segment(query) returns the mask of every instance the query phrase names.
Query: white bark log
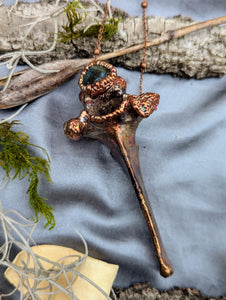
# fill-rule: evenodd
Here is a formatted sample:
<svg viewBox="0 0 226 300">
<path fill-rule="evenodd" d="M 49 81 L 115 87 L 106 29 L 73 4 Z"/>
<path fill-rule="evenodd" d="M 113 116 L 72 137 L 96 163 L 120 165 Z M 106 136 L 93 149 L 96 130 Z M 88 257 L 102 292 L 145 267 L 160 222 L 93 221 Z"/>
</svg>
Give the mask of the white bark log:
<svg viewBox="0 0 226 300">
<path fill-rule="evenodd" d="M 220 76 L 226 74 L 226 26 L 216 26 L 208 29 L 201 30 L 158 46 L 148 48 L 147 53 L 147 72 L 152 72 L 160 74 L 166 73 L 170 73 L 176 76 L 200 78 Z M 9 19 L 7 6 L 0 6 L 0 18 L 1 22 L 0 33 L 0 53 L 9 52 L 19 50 L 21 46 L 21 42 L 28 27 L 19 26 L 32 21 L 30 19 L 26 19 L 13 15 Z M 142 29 L 142 21 L 140 17 L 133 18 L 123 13 L 123 21 L 119 27 L 119 32 L 111 40 L 102 43 L 102 53 L 107 53 L 128 46 L 142 42 L 143 38 Z M 69 59 L 79 57 L 91 57 L 96 44 L 96 39 L 83 38 L 77 40 L 73 43 L 67 44 L 57 43 L 56 49 L 50 53 L 43 56 L 34 56 L 28 58 L 33 62 L 39 64 L 53 60 L 60 59 Z M 48 20 L 37 25 L 26 40 L 25 48 L 31 50 L 41 50 L 46 49 L 51 46 L 54 29 L 52 20 Z M 173 29 L 189 25 L 195 22 L 190 19 L 179 16 L 172 18 L 165 18 L 148 16 L 147 20 L 148 34 L 148 40 L 158 37 L 162 32 Z M 17 13 L 22 13 L 26 15 L 48 13 L 53 7 L 52 2 L 45 1 L 36 3 L 20 3 L 17 7 Z M 142 58 L 142 51 L 139 51 L 116 58 L 111 61 L 115 66 L 122 66 L 131 69 L 138 69 Z M 67 22 L 64 14 L 58 17 L 58 26 L 60 27 Z M 88 23 L 95 19 L 96 13 L 90 13 L 86 22 Z"/>
</svg>

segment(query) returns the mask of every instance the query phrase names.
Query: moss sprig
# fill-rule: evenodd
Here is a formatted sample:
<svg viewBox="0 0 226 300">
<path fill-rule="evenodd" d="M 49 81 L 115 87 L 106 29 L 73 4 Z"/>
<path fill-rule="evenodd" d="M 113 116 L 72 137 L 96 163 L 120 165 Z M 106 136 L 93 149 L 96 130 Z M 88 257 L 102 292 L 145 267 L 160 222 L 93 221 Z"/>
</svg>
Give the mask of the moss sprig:
<svg viewBox="0 0 226 300">
<path fill-rule="evenodd" d="M 78 25 L 83 23 L 86 19 L 88 14 L 86 11 L 86 6 L 82 4 L 78 1 L 73 0 L 73 2 L 69 3 L 67 7 L 66 6 L 65 11 L 67 18 L 67 24 L 62 26 L 63 30 L 58 33 L 58 37 L 60 42 L 64 43 L 68 43 L 79 38 L 89 37 L 93 37 L 97 38 L 101 24 L 97 19 L 96 24 L 89 26 L 91 27 L 78 28 Z M 118 29 L 119 22 L 122 22 L 122 18 L 118 14 L 118 18 L 108 18 L 106 21 L 103 32 L 103 39 L 104 41 L 108 40 L 117 33 Z M 78 9 L 83 10 L 84 14 L 78 13 Z"/>
<path fill-rule="evenodd" d="M 113 18 L 109 19 L 108 18 L 104 27 L 102 39 L 104 41 L 108 40 L 116 34 L 118 30 L 118 25 L 120 21 L 121 23 L 121 18 L 119 15 L 118 19 Z M 91 26 L 85 31 L 86 32 L 82 31 L 81 37 L 93 37 L 97 38 L 99 33 L 99 31 L 101 24 L 100 25 L 97 21 L 97 24 Z"/>
<path fill-rule="evenodd" d="M 10 122 L 5 122 L 0 125 L 0 164 L 6 173 L 5 177 L 13 180 L 17 178 L 21 180 L 26 177 L 28 178 L 29 184 L 27 191 L 29 195 L 29 202 L 32 209 L 38 222 L 40 214 L 46 218 L 47 222 L 45 226 L 51 229 L 55 226 L 55 220 L 54 216 L 52 212 L 53 208 L 46 203 L 44 198 L 41 197 L 38 192 L 38 188 L 39 180 L 40 176 L 44 175 L 48 181 L 51 181 L 50 174 L 49 175 L 50 167 L 50 160 L 48 155 L 45 149 L 39 146 L 30 143 L 28 135 L 21 131 L 17 132 L 11 129 L 16 125 L 20 125 L 19 121 L 14 121 Z M 29 152 L 30 148 L 38 148 L 42 150 L 46 155 L 47 159 L 42 158 L 34 156 Z"/>
</svg>

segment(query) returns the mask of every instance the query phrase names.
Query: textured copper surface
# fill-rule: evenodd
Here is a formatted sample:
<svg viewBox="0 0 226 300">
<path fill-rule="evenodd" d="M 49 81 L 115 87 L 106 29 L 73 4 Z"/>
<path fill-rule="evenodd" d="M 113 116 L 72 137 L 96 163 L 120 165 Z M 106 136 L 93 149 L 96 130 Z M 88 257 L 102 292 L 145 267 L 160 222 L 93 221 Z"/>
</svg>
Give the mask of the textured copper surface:
<svg viewBox="0 0 226 300">
<path fill-rule="evenodd" d="M 117 72 L 111 65 L 104 62 L 93 62 L 84 69 L 79 80 L 79 84 L 81 88 L 80 99 L 84 106 L 84 109 L 78 117 L 67 121 L 64 125 L 65 134 L 71 139 L 78 140 L 82 137 L 87 137 L 99 140 L 104 143 L 110 148 L 112 153 L 128 171 L 134 188 L 154 243 L 160 265 L 160 272 L 162 276 L 167 277 L 173 273 L 173 269 L 165 251 L 163 245 L 143 181 L 140 166 L 138 151 L 139 147 L 135 140 L 136 130 L 141 120 L 150 116 L 157 108 L 159 101 L 159 95 L 154 93 L 146 93 L 136 96 L 126 94 L 126 83 L 123 78 L 117 76 Z M 103 78 L 97 80 L 87 86 L 82 83 L 87 70 L 94 65 L 101 65 L 109 68 L 110 74 Z"/>
<path fill-rule="evenodd" d="M 111 65 L 106 62 L 102 61 L 96 61 L 98 62 L 93 62 L 86 67 L 81 74 L 79 81 L 80 82 L 78 82 L 81 89 L 83 91 L 89 95 L 93 98 L 94 98 L 101 93 L 105 92 L 108 89 L 112 86 L 115 79 L 116 79 L 117 73 L 116 69 Z M 110 70 L 110 74 L 101 80 L 100 81 L 96 81 L 93 85 L 89 84 L 90 85 L 84 85 L 83 82 L 84 76 L 90 67 L 95 66 L 93 65 L 98 65 L 103 66 L 109 69 Z"/>
</svg>

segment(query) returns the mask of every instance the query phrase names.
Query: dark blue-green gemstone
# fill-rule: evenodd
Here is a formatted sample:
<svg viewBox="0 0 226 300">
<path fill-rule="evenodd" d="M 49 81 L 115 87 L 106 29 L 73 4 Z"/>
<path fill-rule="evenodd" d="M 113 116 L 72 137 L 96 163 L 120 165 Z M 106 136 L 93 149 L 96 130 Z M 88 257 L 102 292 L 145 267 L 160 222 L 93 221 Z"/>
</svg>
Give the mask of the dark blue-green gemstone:
<svg viewBox="0 0 226 300">
<path fill-rule="evenodd" d="M 83 85 L 93 84 L 95 81 L 99 81 L 103 78 L 107 76 L 110 72 L 110 70 L 103 66 L 99 65 L 96 65 L 92 66 L 88 69 L 83 78 Z"/>
</svg>

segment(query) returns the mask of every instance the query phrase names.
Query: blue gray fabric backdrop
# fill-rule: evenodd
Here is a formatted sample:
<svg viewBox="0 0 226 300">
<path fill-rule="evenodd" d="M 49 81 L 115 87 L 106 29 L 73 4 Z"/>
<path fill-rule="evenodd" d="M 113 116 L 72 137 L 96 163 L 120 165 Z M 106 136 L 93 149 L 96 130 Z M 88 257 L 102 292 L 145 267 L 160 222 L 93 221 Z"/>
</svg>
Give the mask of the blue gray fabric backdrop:
<svg viewBox="0 0 226 300">
<path fill-rule="evenodd" d="M 167 279 L 162 278 L 159 274 L 156 256 L 151 238 L 131 184 L 121 167 L 112 157 L 106 147 L 97 141 L 85 139 L 78 142 L 71 141 L 64 135 L 62 126 L 65 121 L 80 114 L 82 106 L 78 99 L 79 90 L 77 82 L 79 75 L 54 91 L 34 102 L 30 103 L 18 118 L 23 124 L 22 130 L 30 136 L 31 142 L 46 148 L 50 156 L 52 184 L 43 181 L 40 185 L 41 193 L 55 209 L 56 227 L 50 231 L 43 228 L 44 219 L 38 226 L 34 234 L 35 241 L 39 244 L 51 243 L 83 250 L 82 244 L 75 232 L 76 227 L 87 241 L 91 256 L 119 265 L 119 272 L 114 285 L 125 288 L 135 282 L 149 282 L 158 289 L 168 289 L 175 286 L 197 288 L 208 296 L 219 296 L 226 293 L 226 199 L 225 192 L 226 170 L 226 121 L 226 77 L 215 79 L 194 80 L 174 78 L 169 75 L 144 74 L 144 92 L 150 91 L 161 94 L 159 109 L 153 115 L 140 124 L 137 134 L 137 141 L 140 146 L 140 157 L 144 180 L 167 252 L 174 266 L 175 272 L 173 276 Z M 170 1 L 163 0 L 159 1 L 152 0 L 146 13 L 165 17 L 181 14 L 199 21 L 224 15 L 226 9 L 225 0 L 193 1 L 178 0 Z M 15 208 L 29 219 L 31 214 L 26 193 L 27 185 L 26 181 L 15 181 L 9 183 L 0 193 L 3 209 Z M 118 68 L 118 74 L 126 80 L 128 85 L 127 91 L 131 94 L 138 94 L 139 73 Z M 132 15 L 141 15 L 140 1 L 135 0 L 127 1 L 112 0 L 112 5 L 123 9 Z M 8 111 L 0 111 L 0 118 L 5 118 L 17 110 L 12 109 Z M 0 273 L 0 292 L 7 287 Z M 0 76 L 6 69 L 0 68 Z M 0 176 L 4 177 L 4 172 L 0 169 Z"/>
</svg>

